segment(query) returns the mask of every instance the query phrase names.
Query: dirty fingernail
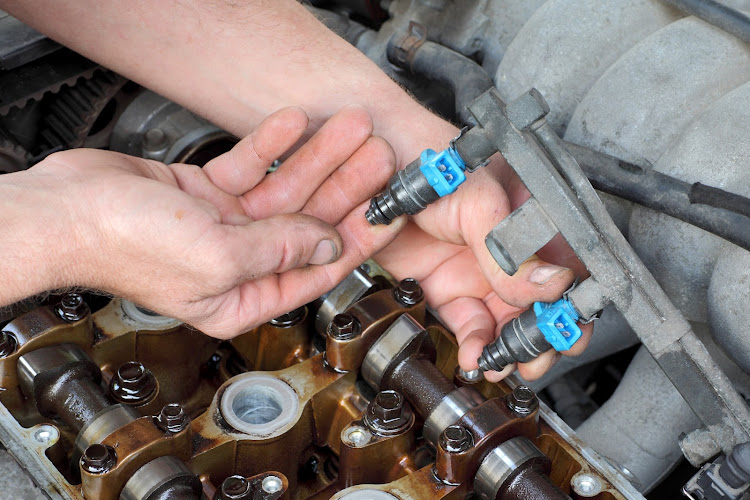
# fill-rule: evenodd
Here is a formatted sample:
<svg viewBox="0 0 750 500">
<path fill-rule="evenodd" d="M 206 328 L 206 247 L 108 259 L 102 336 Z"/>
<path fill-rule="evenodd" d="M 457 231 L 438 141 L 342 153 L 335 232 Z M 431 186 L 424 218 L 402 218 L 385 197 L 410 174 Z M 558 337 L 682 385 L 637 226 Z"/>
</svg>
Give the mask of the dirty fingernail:
<svg viewBox="0 0 750 500">
<path fill-rule="evenodd" d="M 332 240 L 323 240 L 318 243 L 314 252 L 309 261 L 309 264 L 318 265 L 327 264 L 333 262 L 338 258 L 339 254 L 338 250 L 335 244 Z"/>
<path fill-rule="evenodd" d="M 567 268 L 559 266 L 553 265 L 544 265 L 546 266 L 541 266 L 533 270 L 529 277 L 529 281 L 539 284 L 544 284 L 555 275 L 563 271 L 567 270 Z"/>
</svg>

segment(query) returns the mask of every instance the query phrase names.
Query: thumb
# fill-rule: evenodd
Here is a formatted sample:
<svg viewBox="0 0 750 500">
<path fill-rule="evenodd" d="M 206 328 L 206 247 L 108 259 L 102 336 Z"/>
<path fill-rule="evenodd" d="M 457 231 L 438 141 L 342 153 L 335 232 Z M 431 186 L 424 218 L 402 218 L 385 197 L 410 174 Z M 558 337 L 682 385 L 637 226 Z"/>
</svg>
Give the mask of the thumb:
<svg viewBox="0 0 750 500">
<path fill-rule="evenodd" d="M 227 251 L 232 262 L 236 264 L 238 275 L 235 279 L 239 282 L 249 281 L 268 274 L 279 273 L 304 266 L 328 264 L 337 260 L 341 254 L 343 246 L 341 237 L 333 227 L 318 219 L 307 215 L 297 214 L 280 215 L 238 226 L 223 226 L 228 233 Z"/>
</svg>

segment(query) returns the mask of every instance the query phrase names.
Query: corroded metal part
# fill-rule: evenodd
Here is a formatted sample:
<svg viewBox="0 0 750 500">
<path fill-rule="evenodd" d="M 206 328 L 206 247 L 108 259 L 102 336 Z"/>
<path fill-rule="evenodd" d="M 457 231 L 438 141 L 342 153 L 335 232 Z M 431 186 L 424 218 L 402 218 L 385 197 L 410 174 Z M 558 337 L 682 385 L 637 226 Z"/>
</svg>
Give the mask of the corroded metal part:
<svg viewBox="0 0 750 500">
<path fill-rule="evenodd" d="M 110 446 L 117 451 L 117 462 L 111 468 L 98 474 L 94 474 L 82 467 L 81 471 L 82 487 L 87 497 L 105 500 L 117 500 L 126 484 L 135 473 L 151 461 L 163 457 L 175 457 L 183 462 L 189 460 L 192 455 L 192 431 L 189 425 L 178 433 L 166 433 L 156 425 L 152 417 L 143 417 L 121 427 L 101 441 L 101 445 Z"/>
<path fill-rule="evenodd" d="M 411 315 L 418 321 L 423 321 L 425 316 L 425 306 L 423 298 L 411 305 L 405 305 L 399 302 L 392 290 L 380 290 L 364 298 L 345 311 L 357 320 L 361 326 L 361 334 L 350 339 L 340 340 L 328 336 L 326 340 L 326 360 L 332 368 L 342 371 L 349 371 L 359 369 L 371 347 L 398 317 L 406 313 Z"/>
<path fill-rule="evenodd" d="M 80 500 L 82 491 L 86 498 L 158 500 L 169 498 L 215 498 L 229 476 L 240 475 L 266 498 L 306 498 L 321 500 L 345 491 L 347 495 L 390 495 L 396 498 L 464 498 L 470 491 L 472 478 L 484 458 L 499 442 L 520 435 L 535 437 L 535 445 L 562 465 L 549 476 L 557 486 L 570 485 L 573 470 L 590 470 L 577 452 L 537 422 L 536 411 L 521 417 L 508 406 L 509 388 L 480 381 L 458 388 L 451 381 L 457 372 L 455 339 L 424 312 L 424 301 L 406 308 L 390 288 L 373 293 L 352 305 L 346 313 L 362 322 L 362 334 L 347 337 L 336 348 L 354 369 L 346 373 L 334 369 L 323 354 L 314 355 L 312 324 L 306 320 L 264 325 L 245 335 L 256 340 L 267 334 L 266 343 L 219 345 L 173 320 L 150 313 L 117 299 L 79 322 L 67 323 L 48 307 L 9 324 L 14 336 L 20 339 L 18 352 L 0 360 L 0 366 L 22 357 L 24 387 L 32 391 L 37 372 L 48 372 L 53 366 L 79 367 L 71 373 L 90 381 L 89 391 L 104 396 L 119 367 L 133 360 L 152 369 L 160 390 L 149 404 L 133 408 L 103 399 L 103 408 L 85 417 L 83 423 L 60 424 L 60 430 L 46 424 L 12 432 L 32 441 L 34 428 L 54 437 L 44 442 L 36 459 L 65 471 L 72 460 L 78 470 L 82 453 L 92 445 L 115 449 L 116 460 L 105 467 L 79 469 L 82 485 L 57 498 Z M 462 430 L 462 436 L 445 435 L 434 460 L 416 437 L 434 427 L 438 436 L 455 422 Z M 381 352 L 380 363 L 367 363 L 364 373 L 376 373 L 384 392 L 373 393 L 356 370 L 371 345 L 371 352 Z M 234 356 L 253 366 L 286 366 L 276 371 L 252 371 L 232 377 L 229 368 Z M 22 392 L 17 388 L 18 396 L 13 415 L 33 425 L 44 418 L 23 404 Z M 282 480 L 281 496 L 263 490 L 263 481 L 272 476 Z M 452 413 L 439 410 L 461 396 L 466 404 L 454 404 Z M 294 338 L 289 343 L 275 342 L 286 334 Z M 0 402 L 10 401 L 8 391 L 0 393 Z M 272 490 L 279 483 L 269 478 L 265 485 Z M 23 345 L 36 342 L 39 347 L 26 351 Z M 30 326 L 47 325 L 30 335 Z M 230 423 L 230 412 L 242 423 Z M 11 447 L 15 439 L 2 434 Z M 100 369 L 104 380 L 95 384 Z M 403 314 L 411 310 L 419 319 Z M 291 355 L 300 348 L 305 355 Z M 443 412 L 451 418 L 437 419 Z"/>
</svg>

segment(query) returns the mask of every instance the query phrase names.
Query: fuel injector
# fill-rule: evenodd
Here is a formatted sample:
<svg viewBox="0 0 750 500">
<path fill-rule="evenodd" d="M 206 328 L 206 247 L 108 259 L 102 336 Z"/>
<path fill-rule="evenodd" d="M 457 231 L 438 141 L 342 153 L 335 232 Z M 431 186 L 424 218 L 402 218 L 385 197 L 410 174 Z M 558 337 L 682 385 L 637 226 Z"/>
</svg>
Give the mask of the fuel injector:
<svg viewBox="0 0 750 500">
<path fill-rule="evenodd" d="M 554 348 L 557 352 L 570 349 L 580 337 L 582 333 L 576 322 L 582 317 L 567 297 L 570 289 L 563 298 L 553 303 L 536 302 L 532 307 L 503 326 L 499 337 L 493 342 L 485 346 L 478 360 L 479 368 L 483 371 L 498 371 L 515 362 L 527 362 L 533 360 L 542 353 Z"/>
<path fill-rule="evenodd" d="M 501 108 L 504 116 L 517 130 L 526 130 L 539 125 L 549 109 L 540 94 L 534 89 L 506 105 L 500 99 L 496 90 L 492 89 L 469 106 L 479 125 L 464 130 L 451 142 L 449 147 L 439 153 L 429 149 L 424 151 L 419 158 L 391 177 L 385 191 L 372 199 L 365 218 L 372 224 L 388 224 L 397 217 L 404 214 L 414 215 L 442 197 L 454 193 L 466 179 L 466 173 L 486 165 L 493 154 L 502 152 L 497 139 L 508 129 L 508 124 L 488 119 L 487 106 Z M 593 318 L 579 312 L 568 297 L 572 289 L 560 300 L 553 303 L 538 302 L 531 308 L 502 327 L 500 337 L 485 347 L 478 361 L 481 371 L 500 370 L 511 363 L 531 361 L 544 352 L 553 348 L 558 351 L 568 350 L 581 336 L 581 331 L 577 324 L 578 320 L 587 321 Z M 488 248 L 499 265 L 511 275 L 508 263 L 515 260 L 495 244 L 492 231 L 487 239 Z"/>
<path fill-rule="evenodd" d="M 465 128 L 450 144 L 448 148 L 439 152 L 429 149 L 422 152 L 420 157 L 391 177 L 384 192 L 372 199 L 365 216 L 372 225 L 389 224 L 397 217 L 404 214 L 414 215 L 425 209 L 427 205 L 436 201 L 442 197 L 453 193 L 466 179 L 466 172 L 471 172 L 488 163 L 488 158 L 496 151 L 485 148 L 477 153 L 476 146 L 485 142 L 478 134 L 470 133 L 475 129 L 470 129 L 468 134 Z"/>
</svg>

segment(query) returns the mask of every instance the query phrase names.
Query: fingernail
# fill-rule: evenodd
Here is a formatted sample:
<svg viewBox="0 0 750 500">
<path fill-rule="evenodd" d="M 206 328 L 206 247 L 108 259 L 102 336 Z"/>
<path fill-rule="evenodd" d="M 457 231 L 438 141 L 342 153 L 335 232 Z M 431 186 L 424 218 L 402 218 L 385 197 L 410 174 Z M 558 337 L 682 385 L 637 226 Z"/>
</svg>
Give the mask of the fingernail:
<svg viewBox="0 0 750 500">
<path fill-rule="evenodd" d="M 544 284 L 555 275 L 560 272 L 568 270 L 567 268 L 559 266 L 553 265 L 546 265 L 535 268 L 531 273 L 529 277 L 529 281 L 539 284 Z"/>
<path fill-rule="evenodd" d="M 309 261 L 309 264 L 318 265 L 327 264 L 333 262 L 338 258 L 339 254 L 338 250 L 335 244 L 332 240 L 323 240 L 318 243 L 314 252 Z"/>
</svg>

